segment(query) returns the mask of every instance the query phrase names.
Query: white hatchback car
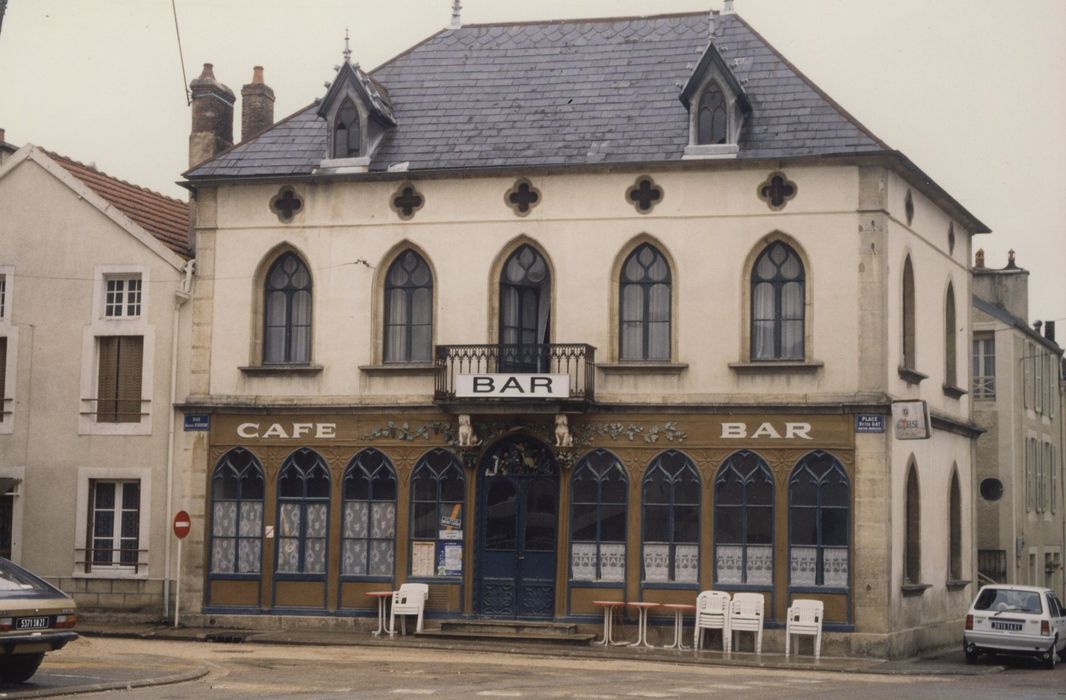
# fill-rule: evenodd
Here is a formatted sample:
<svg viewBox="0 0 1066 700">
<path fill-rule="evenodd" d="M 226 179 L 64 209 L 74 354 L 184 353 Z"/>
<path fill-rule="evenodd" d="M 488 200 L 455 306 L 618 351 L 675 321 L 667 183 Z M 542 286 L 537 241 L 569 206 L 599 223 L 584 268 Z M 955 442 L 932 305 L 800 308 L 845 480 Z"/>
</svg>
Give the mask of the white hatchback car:
<svg viewBox="0 0 1066 700">
<path fill-rule="evenodd" d="M 1055 593 L 1048 588 L 1008 585 L 988 585 L 980 589 L 966 617 L 964 635 L 964 651 L 968 663 L 975 663 L 982 653 L 1035 657 L 1047 668 L 1054 668 L 1057 658 L 1066 661 L 1066 611 Z"/>
</svg>

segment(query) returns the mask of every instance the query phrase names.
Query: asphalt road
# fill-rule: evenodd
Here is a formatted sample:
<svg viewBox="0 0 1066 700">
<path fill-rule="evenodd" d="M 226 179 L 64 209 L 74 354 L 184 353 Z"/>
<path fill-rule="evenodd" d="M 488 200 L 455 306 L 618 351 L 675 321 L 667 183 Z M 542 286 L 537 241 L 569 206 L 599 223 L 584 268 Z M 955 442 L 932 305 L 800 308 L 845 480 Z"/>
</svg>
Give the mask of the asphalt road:
<svg viewBox="0 0 1066 700">
<path fill-rule="evenodd" d="M 164 699 L 330 697 L 363 698 L 417 698 L 476 700 L 480 698 L 558 698 L 578 700 L 610 700 L 616 698 L 829 698 L 898 699 L 1051 698 L 1066 697 L 1066 663 L 1049 672 L 1026 664 L 1012 664 L 1006 671 L 974 676 L 916 676 L 775 670 L 609 659 L 565 658 L 548 655 L 533 656 L 495 652 L 467 652 L 391 647 L 344 647 L 235 644 L 95 638 L 83 639 L 48 657 L 31 685 L 0 687 L 0 697 L 9 698 L 73 691 L 82 678 L 86 683 L 117 682 L 155 672 L 173 677 L 199 669 L 208 672 L 197 680 L 145 688 L 121 688 L 81 696 Z"/>
</svg>

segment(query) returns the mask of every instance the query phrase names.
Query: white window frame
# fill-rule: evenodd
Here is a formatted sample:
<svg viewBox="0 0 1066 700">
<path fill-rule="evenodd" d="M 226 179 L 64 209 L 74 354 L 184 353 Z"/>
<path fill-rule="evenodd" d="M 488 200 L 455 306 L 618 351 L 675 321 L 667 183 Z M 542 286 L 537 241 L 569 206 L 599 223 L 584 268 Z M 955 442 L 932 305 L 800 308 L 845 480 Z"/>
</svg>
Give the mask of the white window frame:
<svg viewBox="0 0 1066 700">
<path fill-rule="evenodd" d="M 79 435 L 150 435 L 152 431 L 152 412 L 155 384 L 154 366 L 155 328 L 149 323 L 150 283 L 149 267 L 143 265 L 96 265 L 94 272 L 94 288 L 93 311 L 89 324 L 83 329 L 79 411 Z M 117 423 L 97 423 L 96 418 L 96 399 L 98 394 L 99 352 L 98 336 L 143 336 L 141 392 L 141 418 L 139 422 Z M 141 282 L 141 315 L 133 317 L 105 317 L 106 297 L 106 280 L 111 278 L 140 276 Z"/>
<path fill-rule="evenodd" d="M 14 412 L 16 404 L 15 398 L 18 381 L 17 366 L 19 329 L 10 322 L 13 300 L 15 267 L 11 265 L 0 265 L 0 279 L 4 280 L 3 291 L 3 310 L 0 314 L 0 337 L 7 338 L 6 359 L 6 365 L 4 369 L 5 396 L 0 401 L 0 435 L 14 434 Z"/>
<path fill-rule="evenodd" d="M 988 399 L 995 398 L 997 393 L 996 380 L 996 346 L 994 334 L 975 333 L 972 341 L 973 345 L 972 349 L 974 374 L 972 381 L 972 389 L 974 398 L 981 399 Z M 989 360 L 991 360 L 991 374 L 987 373 Z"/>
<path fill-rule="evenodd" d="M 128 319 L 139 318 L 143 312 L 144 283 L 140 274 L 131 275 L 104 275 L 104 318 L 111 319 Z M 135 306 L 136 313 L 132 313 L 131 309 Z M 137 301 L 132 301 L 135 294 Z"/>
<path fill-rule="evenodd" d="M 82 468 L 78 470 L 74 549 L 72 561 L 74 578 L 139 579 L 149 579 L 150 553 L 149 549 L 152 493 L 151 482 L 151 470 L 147 468 Z M 140 481 L 140 503 L 138 537 L 138 549 L 146 551 L 140 553 L 138 566 L 102 565 L 86 570 L 85 562 L 89 553 L 87 549 L 90 493 L 90 484 L 99 481 Z"/>
</svg>

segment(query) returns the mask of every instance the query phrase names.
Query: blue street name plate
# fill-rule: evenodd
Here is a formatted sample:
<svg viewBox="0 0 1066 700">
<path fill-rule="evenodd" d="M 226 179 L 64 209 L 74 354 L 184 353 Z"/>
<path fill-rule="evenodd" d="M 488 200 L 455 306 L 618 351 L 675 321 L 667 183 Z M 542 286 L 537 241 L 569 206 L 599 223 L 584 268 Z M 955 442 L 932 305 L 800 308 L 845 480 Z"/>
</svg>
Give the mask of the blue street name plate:
<svg viewBox="0 0 1066 700">
<path fill-rule="evenodd" d="M 184 431 L 208 431 L 210 428 L 210 415 L 184 415 Z"/>
<path fill-rule="evenodd" d="M 859 414 L 855 416 L 855 433 L 885 433 L 885 416 L 878 414 Z"/>
</svg>

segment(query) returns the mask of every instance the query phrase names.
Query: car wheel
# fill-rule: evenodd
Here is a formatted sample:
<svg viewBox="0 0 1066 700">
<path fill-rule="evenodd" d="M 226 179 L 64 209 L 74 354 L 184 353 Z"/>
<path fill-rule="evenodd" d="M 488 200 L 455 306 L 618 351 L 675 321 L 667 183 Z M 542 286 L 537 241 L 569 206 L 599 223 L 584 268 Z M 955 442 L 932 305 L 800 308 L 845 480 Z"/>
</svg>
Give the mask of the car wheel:
<svg viewBox="0 0 1066 700">
<path fill-rule="evenodd" d="M 44 658 L 44 652 L 35 654 L 19 654 L 0 659 L 0 679 L 7 683 L 23 683 L 33 676 Z"/>
<path fill-rule="evenodd" d="M 1048 652 L 1047 657 L 1043 663 L 1045 669 L 1052 670 L 1055 668 L 1057 659 L 1056 649 L 1057 643 L 1057 639 L 1055 639 L 1052 644 Z"/>
<path fill-rule="evenodd" d="M 972 651 L 970 648 L 964 647 L 965 660 L 967 664 L 975 664 L 979 661 L 980 657 L 980 653 L 974 647 Z"/>
</svg>

